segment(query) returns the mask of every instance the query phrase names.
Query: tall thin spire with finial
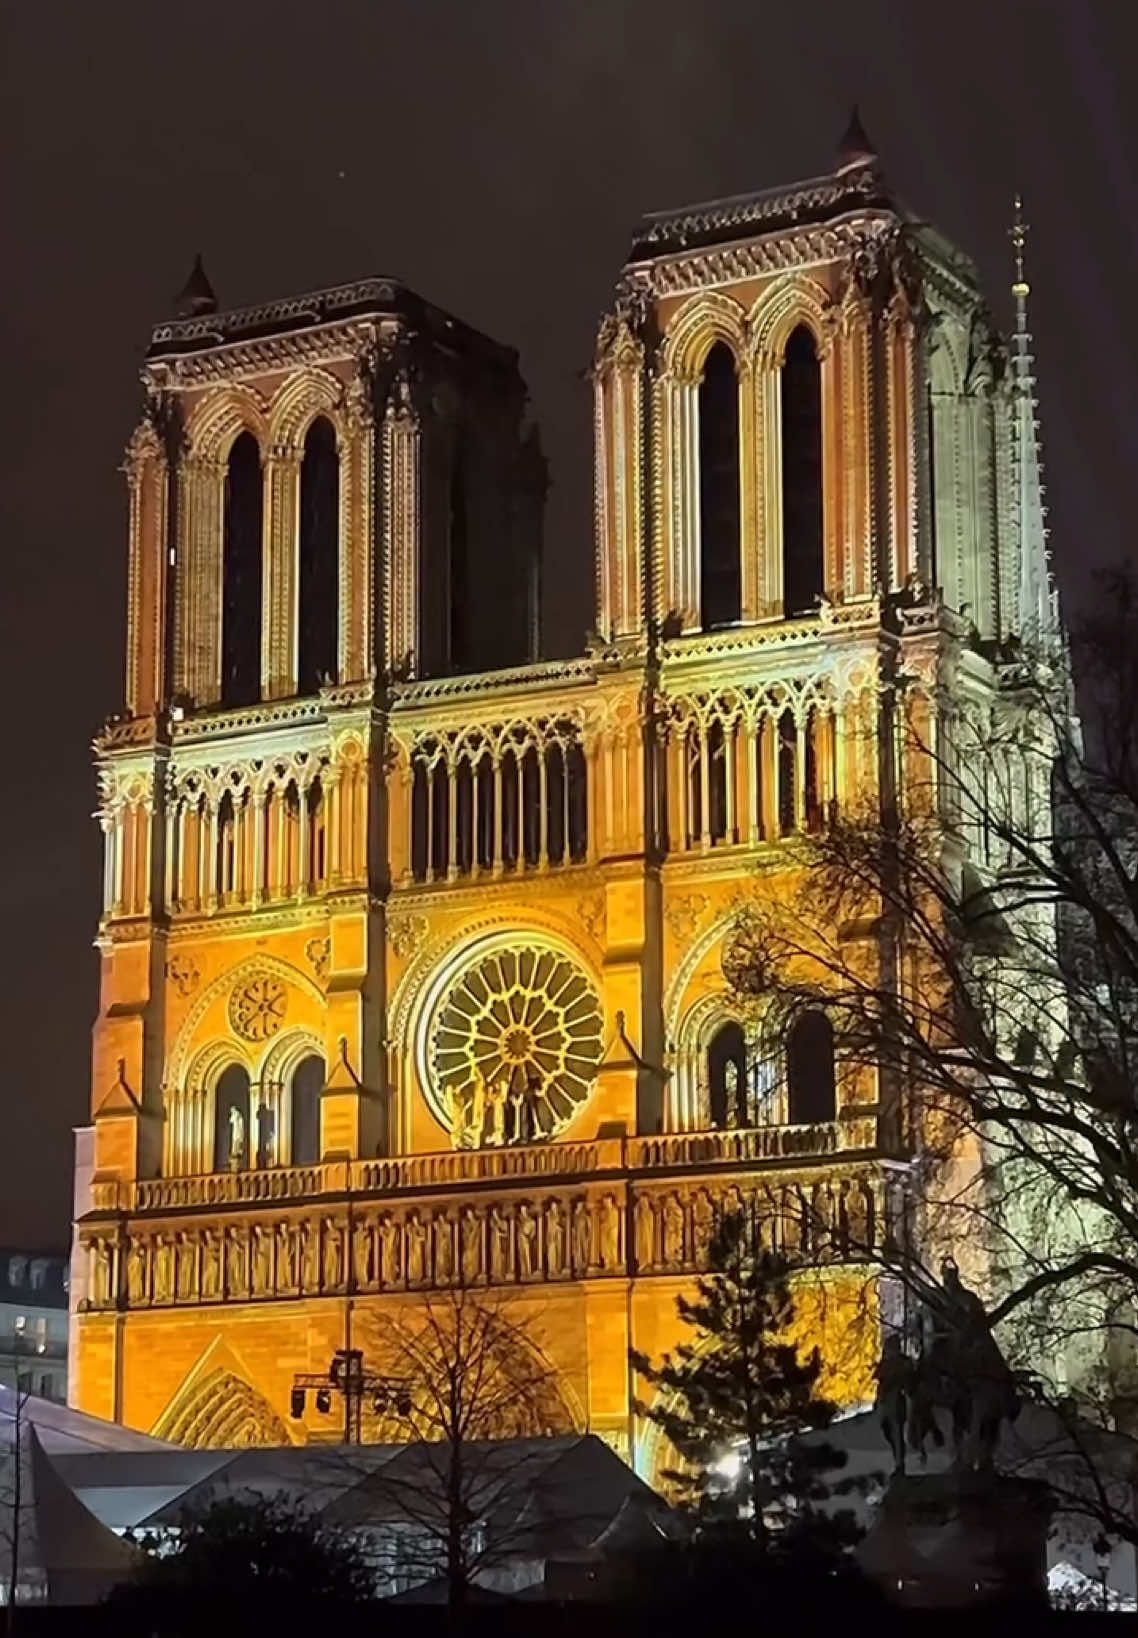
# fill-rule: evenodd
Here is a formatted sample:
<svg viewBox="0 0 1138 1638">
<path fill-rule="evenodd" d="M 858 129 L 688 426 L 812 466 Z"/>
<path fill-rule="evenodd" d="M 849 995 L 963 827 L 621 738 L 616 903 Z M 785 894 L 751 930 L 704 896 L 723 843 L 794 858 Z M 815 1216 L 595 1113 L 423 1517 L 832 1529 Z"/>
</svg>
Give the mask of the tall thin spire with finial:
<svg viewBox="0 0 1138 1638">
<path fill-rule="evenodd" d="M 1058 606 L 1047 541 L 1046 513 L 1033 356 L 1027 306 L 1030 289 L 1025 272 L 1025 247 L 1029 228 L 1024 218 L 1021 195 L 1016 194 L 1010 237 L 1013 245 L 1015 274 L 1012 290 L 1015 302 L 1015 329 L 1012 342 L 1012 374 L 1015 399 L 1012 432 L 1013 501 L 1018 562 L 1018 617 L 1013 624 L 1017 634 L 1041 639 L 1058 631 Z"/>
</svg>

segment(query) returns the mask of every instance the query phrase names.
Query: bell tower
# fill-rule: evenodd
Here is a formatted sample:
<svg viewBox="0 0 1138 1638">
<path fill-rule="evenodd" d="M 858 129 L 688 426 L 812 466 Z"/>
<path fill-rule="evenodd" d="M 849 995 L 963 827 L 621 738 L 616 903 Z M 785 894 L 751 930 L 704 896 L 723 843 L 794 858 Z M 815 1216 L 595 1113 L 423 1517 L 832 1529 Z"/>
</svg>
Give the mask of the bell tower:
<svg viewBox="0 0 1138 1638">
<path fill-rule="evenodd" d="M 385 730 L 387 681 L 440 677 L 532 655 L 544 472 L 535 434 L 524 426 L 525 394 L 515 355 L 388 279 L 374 278 L 255 308 L 221 312 L 199 258 L 172 320 L 154 328 L 143 374 L 146 408 L 126 451 L 130 528 L 125 710 L 96 742 L 106 859 L 101 929 L 102 1004 L 95 1036 L 95 1178 L 139 1179 L 170 1171 L 175 1147 L 194 1169 L 208 1170 L 237 1143 L 287 1160 L 297 1117 L 270 1085 L 232 1089 L 204 1118 L 204 1083 L 189 1088 L 182 1107 L 162 1109 L 170 1036 L 187 1007 L 202 1007 L 216 969 L 248 951 L 251 979 L 229 1005 L 225 1030 L 255 1041 L 274 1033 L 290 993 L 272 965 L 297 963 L 322 1007 L 307 1044 L 323 1065 L 317 1155 L 355 1157 L 384 1147 L 387 1122 L 382 1030 L 364 1028 L 382 1009 L 382 963 L 371 958 L 390 872 Z"/>
</svg>

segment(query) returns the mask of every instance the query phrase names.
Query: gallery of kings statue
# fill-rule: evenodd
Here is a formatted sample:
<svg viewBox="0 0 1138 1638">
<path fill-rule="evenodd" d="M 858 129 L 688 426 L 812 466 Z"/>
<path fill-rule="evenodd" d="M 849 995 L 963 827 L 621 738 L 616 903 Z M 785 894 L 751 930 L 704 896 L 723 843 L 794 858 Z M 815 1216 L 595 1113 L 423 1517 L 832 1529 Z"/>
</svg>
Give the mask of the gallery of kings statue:
<svg viewBox="0 0 1138 1638">
<path fill-rule="evenodd" d="M 579 659 L 542 660 L 536 632 L 545 469 L 514 353 L 382 276 L 232 312 L 220 309 L 199 263 L 172 319 L 154 328 L 143 371 L 145 409 L 128 446 L 129 564 L 124 706 L 95 742 L 105 860 L 90 1126 L 78 1135 L 72 1399 L 82 1409 L 188 1445 L 287 1444 L 328 1437 L 328 1417 L 291 1395 L 298 1374 L 324 1371 L 346 1336 L 380 1369 L 388 1316 L 458 1285 L 508 1303 L 550 1371 L 561 1426 L 600 1433 L 650 1478 L 660 1462 L 657 1436 L 636 1416 L 628 1348 L 656 1356 L 679 1338 L 674 1299 L 703 1265 L 718 1215 L 751 1206 L 773 1242 L 811 1266 L 797 1321 L 824 1354 L 823 1389 L 845 1406 L 872 1402 L 887 1292 L 871 1254 L 896 1228 L 920 1125 L 906 1092 L 840 1073 L 842 1048 L 823 1007 L 788 1018 L 736 1003 L 723 965 L 741 905 L 794 890 L 796 839 L 830 822 L 852 796 L 887 799 L 893 680 L 946 682 L 982 711 L 997 691 L 988 647 L 1053 616 L 1025 324 L 1008 346 L 993 329 L 972 263 L 899 205 L 856 126 L 830 175 L 645 218 L 599 326 L 593 362 L 595 621 Z M 363 1437 L 399 1436 L 365 1416 Z"/>
</svg>

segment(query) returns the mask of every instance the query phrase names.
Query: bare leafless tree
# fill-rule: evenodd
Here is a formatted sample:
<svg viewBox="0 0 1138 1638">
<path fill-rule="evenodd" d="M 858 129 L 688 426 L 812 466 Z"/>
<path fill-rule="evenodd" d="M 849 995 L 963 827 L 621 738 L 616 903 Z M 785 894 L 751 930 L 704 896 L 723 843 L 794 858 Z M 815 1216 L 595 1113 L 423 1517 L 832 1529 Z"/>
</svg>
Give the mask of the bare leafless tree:
<svg viewBox="0 0 1138 1638">
<path fill-rule="evenodd" d="M 14 1633 L 17 1607 L 20 1600 L 21 1576 L 27 1577 L 26 1553 L 31 1502 L 26 1445 L 28 1424 L 27 1407 L 31 1396 L 30 1379 L 17 1371 L 12 1388 L 0 1386 L 0 1541 L 6 1550 L 5 1581 L 8 1633 Z"/>
<path fill-rule="evenodd" d="M 982 1286 L 992 1322 L 1012 1362 L 1037 1374 L 1058 1405 L 1117 1433 L 1133 1426 L 1138 1391 L 1138 586 L 1124 574 L 1106 583 L 1096 612 L 1070 640 L 1000 648 L 979 646 L 959 621 L 943 614 L 923 667 L 897 666 L 874 699 L 872 778 L 867 795 L 791 846 L 799 886 L 781 901 L 760 881 L 740 917 L 724 964 L 741 1001 L 782 1024 L 800 1007 L 824 1007 L 834 1024 L 846 1101 L 877 1103 L 879 1141 L 909 1163 L 911 1210 L 886 1254 L 911 1288 L 935 1292 L 939 1259 L 952 1250 Z M 1102 1444 L 1088 1463 L 1102 1481 L 1091 1512 L 1134 1541 L 1132 1496 L 1102 1477 Z M 1072 1490 L 1087 1499 L 1082 1475 Z"/>
<path fill-rule="evenodd" d="M 452 1616 L 461 1614 L 476 1578 L 539 1539 L 542 1477 L 549 1463 L 548 1437 L 572 1431 L 552 1367 L 543 1357 L 510 1301 L 461 1286 L 424 1297 L 385 1320 L 383 1346 L 371 1365 L 381 1370 L 389 1384 L 364 1431 L 369 1440 L 394 1439 L 407 1446 L 379 1468 L 369 1465 L 363 1485 L 346 1506 L 370 1518 L 389 1516 L 384 1538 L 397 1544 L 394 1569 L 419 1581 L 444 1576 Z"/>
</svg>

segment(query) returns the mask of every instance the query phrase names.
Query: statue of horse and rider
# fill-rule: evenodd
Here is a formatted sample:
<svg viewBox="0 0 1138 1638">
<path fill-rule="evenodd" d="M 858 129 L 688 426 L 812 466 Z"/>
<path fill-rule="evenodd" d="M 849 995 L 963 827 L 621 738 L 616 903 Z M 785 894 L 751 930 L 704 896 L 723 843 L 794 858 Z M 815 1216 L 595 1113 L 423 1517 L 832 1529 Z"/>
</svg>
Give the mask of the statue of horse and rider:
<svg viewBox="0 0 1138 1638">
<path fill-rule="evenodd" d="M 905 1473 L 907 1454 L 916 1455 L 924 1466 L 930 1445 L 941 1449 L 945 1442 L 939 1412 L 948 1414 L 954 1470 L 968 1472 L 991 1471 L 1002 1425 L 1014 1421 L 1022 1404 L 1016 1378 L 996 1343 L 983 1302 L 962 1283 L 956 1264 L 950 1260 L 943 1265 L 941 1286 L 928 1288 L 922 1307 L 922 1334 L 917 1355 L 906 1354 L 898 1336 L 887 1337 L 878 1368 L 877 1410 L 899 1474 Z"/>
</svg>

